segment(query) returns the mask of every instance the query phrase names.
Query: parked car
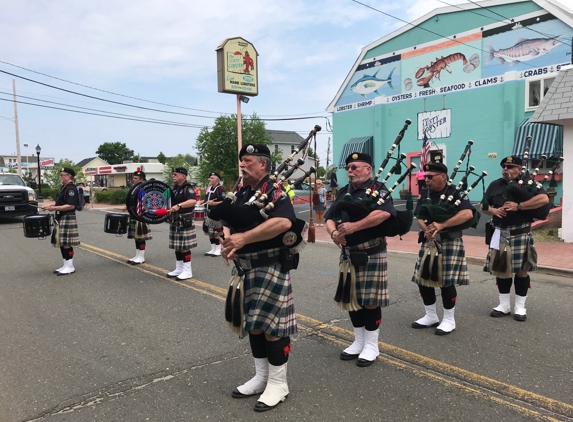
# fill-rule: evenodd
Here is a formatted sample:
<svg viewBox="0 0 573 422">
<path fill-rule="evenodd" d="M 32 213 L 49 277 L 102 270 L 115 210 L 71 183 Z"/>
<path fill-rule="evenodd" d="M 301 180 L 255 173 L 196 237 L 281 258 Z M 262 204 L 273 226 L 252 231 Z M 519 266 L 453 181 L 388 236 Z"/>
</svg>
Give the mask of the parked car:
<svg viewBox="0 0 573 422">
<path fill-rule="evenodd" d="M 10 173 L 2 173 L 0 176 L 0 216 L 25 216 L 38 214 L 38 207 L 37 196 L 33 189 L 29 188 L 24 181 L 19 175 Z"/>
</svg>

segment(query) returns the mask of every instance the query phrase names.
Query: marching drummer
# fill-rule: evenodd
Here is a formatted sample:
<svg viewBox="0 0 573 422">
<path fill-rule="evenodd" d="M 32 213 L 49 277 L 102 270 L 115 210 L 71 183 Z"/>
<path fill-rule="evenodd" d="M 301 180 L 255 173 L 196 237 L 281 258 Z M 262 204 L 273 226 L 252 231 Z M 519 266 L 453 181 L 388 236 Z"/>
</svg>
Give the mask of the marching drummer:
<svg viewBox="0 0 573 422">
<path fill-rule="evenodd" d="M 135 243 L 136 255 L 126 262 L 132 265 L 138 265 L 145 262 L 146 241 L 152 239 L 152 237 L 148 223 L 140 222 L 133 218 L 129 219 L 127 238 L 130 239 L 134 239 Z M 145 181 L 146 181 L 146 174 L 138 168 L 133 174 L 132 181 L 133 185 L 137 185 Z M 127 211 L 127 207 L 124 207 L 123 211 Z"/>
<path fill-rule="evenodd" d="M 200 203 L 205 206 L 206 215 L 209 210 L 218 205 L 223 201 L 227 193 L 221 183 L 221 176 L 216 172 L 209 173 L 209 185 L 206 190 L 205 199 Z M 203 255 L 207 256 L 221 256 L 221 246 L 219 241 L 221 230 L 208 227 L 208 234 L 211 246 L 211 250 Z"/>
<path fill-rule="evenodd" d="M 423 234 L 423 238 L 415 267 L 412 281 L 417 283 L 425 308 L 425 315 L 411 324 L 412 328 L 418 329 L 436 327 L 435 335 L 446 335 L 452 332 L 456 327 L 454 316 L 457 293 L 455 285 L 469 285 L 469 277 L 461 230 L 449 231 L 447 229 L 461 224 L 473 218 L 475 210 L 468 199 L 464 197 L 461 201 L 456 214 L 443 222 L 426 222 L 422 219 L 418 219 L 418 224 Z M 436 204 L 441 201 L 442 193 L 446 196 L 455 195 L 454 200 L 459 199 L 460 194 L 453 185 L 448 186 L 447 167 L 440 162 L 426 164 L 423 169 L 427 187 L 422 190 L 414 214 L 418 216 L 423 200 L 430 198 L 431 204 Z M 444 312 L 441 324 L 437 315 L 435 287 L 440 287 Z M 437 260 L 435 266 L 429 264 L 435 262 L 431 258 Z M 437 253 L 439 245 L 441 253 Z M 433 270 L 436 274 L 432 275 Z"/>
<path fill-rule="evenodd" d="M 373 187 L 372 172 L 372 158 L 367 153 L 350 153 L 346 160 L 349 184 L 341 188 L 335 200 L 325 215 L 327 230 L 335 244 L 342 249 L 340 269 L 342 278 L 348 279 L 347 272 L 349 271 L 352 279 L 348 281 L 356 286 L 350 287 L 351 295 L 350 303 L 346 303 L 336 295 L 335 299 L 341 308 L 348 311 L 355 335 L 354 342 L 339 355 L 342 360 L 357 360 L 357 366 L 364 367 L 371 365 L 379 354 L 378 338 L 382 315 L 381 308 L 389 305 L 387 274 L 387 254 L 385 237 L 380 237 L 371 230 L 392 216 L 396 216 L 396 211 L 391 201 L 387 201 L 375 209 L 363 219 L 353 222 L 345 217 L 337 227 L 333 218 L 337 205 L 348 192 L 354 201 L 363 198 L 367 189 Z M 381 188 L 377 183 L 375 190 Z"/>
<path fill-rule="evenodd" d="M 75 212 L 76 208 L 79 204 L 78 193 L 73 181 L 76 172 L 70 168 L 62 168 L 60 171 L 60 178 L 62 185 L 56 198 L 54 205 L 43 206 L 41 210 L 51 211 L 55 211 L 55 219 L 57 223 L 52 234 L 51 242 L 54 247 L 59 248 L 63 259 L 63 266 L 53 272 L 58 276 L 63 276 L 74 273 L 75 269 L 73 263 L 74 251 L 73 247 L 80 244 L 77 221 Z"/>
<path fill-rule="evenodd" d="M 192 278 L 191 255 L 190 249 L 197 246 L 195 227 L 193 217 L 193 212 L 196 202 L 197 202 L 195 192 L 187 180 L 188 170 L 184 167 L 177 167 L 173 169 L 172 177 L 174 184 L 172 198 L 172 205 L 168 212 L 170 216 L 169 249 L 175 249 L 176 263 L 176 269 L 167 274 L 167 277 L 179 280 L 184 280 Z"/>
<path fill-rule="evenodd" d="M 537 255 L 534 251 L 533 240 L 531 233 L 531 225 L 533 218 L 530 214 L 522 212 L 528 210 L 534 210 L 548 204 L 549 198 L 545 190 L 539 189 L 538 194 L 526 201 L 519 203 L 506 200 L 506 189 L 509 183 L 519 180 L 522 168 L 522 159 L 516 156 L 510 156 L 503 158 L 500 164 L 502 168 L 502 178 L 493 181 L 488 187 L 486 193 L 486 199 L 489 205 L 486 211 L 481 205 L 481 212 L 487 215 L 493 216 L 493 223 L 500 235 L 502 229 L 505 233 L 503 237 L 510 247 L 510 256 L 506 258 L 506 270 L 501 272 L 496 269 L 493 264 L 500 256 L 499 239 L 497 249 L 491 243 L 484 269 L 495 275 L 499 294 L 499 304 L 489 313 L 493 317 L 502 317 L 511 313 L 510 298 L 510 292 L 513 280 L 515 292 L 514 319 L 518 321 L 526 321 L 526 315 L 525 303 L 530 283 L 530 277 L 527 271 L 535 271 L 537 264 Z M 516 275 L 512 281 L 512 274 Z"/>
</svg>

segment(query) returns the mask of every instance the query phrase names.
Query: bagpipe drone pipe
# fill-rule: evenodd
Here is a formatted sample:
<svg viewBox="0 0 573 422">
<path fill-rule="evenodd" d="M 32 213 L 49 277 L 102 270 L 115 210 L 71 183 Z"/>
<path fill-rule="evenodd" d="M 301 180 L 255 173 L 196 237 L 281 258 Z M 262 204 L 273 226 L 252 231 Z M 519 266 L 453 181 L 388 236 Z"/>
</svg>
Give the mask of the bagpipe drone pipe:
<svg viewBox="0 0 573 422">
<path fill-rule="evenodd" d="M 214 229 L 221 229 L 224 221 L 236 231 L 243 232 L 253 229 L 268 219 L 271 211 L 279 201 L 290 200 L 287 193 L 282 185 L 283 181 L 288 180 L 306 162 L 300 158 L 293 164 L 294 156 L 302 151 L 304 156 L 306 156 L 310 139 L 315 136 L 322 128 L 317 124 L 310 133 L 271 175 L 268 182 L 251 197 L 248 202 L 242 205 L 236 205 L 236 198 L 237 188 L 240 184 L 241 177 L 239 177 L 232 190 L 220 204 L 210 210 L 205 220 L 207 226 Z M 289 231 L 276 237 L 272 242 L 279 246 L 284 245 L 292 249 L 297 248 L 301 241 L 307 225 L 304 220 L 297 219 Z M 305 172 L 304 178 L 311 172 Z M 316 171 L 312 167 L 310 171 Z"/>
<path fill-rule="evenodd" d="M 529 200 L 542 192 L 543 185 L 551 176 L 550 187 L 556 187 L 555 174 L 560 165 L 564 161 L 564 157 L 559 157 L 556 165 L 545 176 L 541 182 L 536 181 L 535 179 L 539 172 L 539 167 L 534 169 L 531 174 L 528 169 L 529 152 L 531 136 L 528 136 L 523 158 L 521 175 L 517 181 L 511 181 L 508 185 L 505 192 L 506 200 L 518 203 L 521 203 Z M 546 219 L 552 206 L 551 202 L 550 202 L 536 209 L 519 211 L 521 214 L 530 218 L 542 220 Z M 547 158 L 545 155 L 542 155 L 539 166 L 542 167 Z"/>
<path fill-rule="evenodd" d="M 393 192 L 411 173 L 417 167 L 413 162 L 403 175 L 401 175 L 391 188 L 386 187 L 387 182 L 392 175 L 401 173 L 401 167 L 404 160 L 407 156 L 402 153 L 398 159 L 392 157 L 394 151 L 402 139 L 412 120 L 407 119 L 404 125 L 383 161 L 374 177 L 371 185 L 366 191 L 364 197 L 354 201 L 350 193 L 346 193 L 342 199 L 336 203 L 333 215 L 333 221 L 338 224 L 347 220 L 351 222 L 359 221 L 367 216 L 379 206 L 385 203 Z M 377 237 L 402 235 L 406 234 L 410 229 L 413 219 L 413 214 L 411 209 L 403 211 L 397 211 L 397 216 L 392 216 L 380 224 L 370 229 Z M 377 182 L 391 158 L 397 161 L 388 172 L 385 179 L 381 182 Z"/>
<path fill-rule="evenodd" d="M 439 203 L 433 205 L 429 198 L 423 199 L 418 212 L 417 218 L 424 220 L 428 224 L 435 222 L 441 223 L 446 221 L 457 214 L 459 205 L 480 182 L 482 182 L 483 192 L 485 202 L 485 185 L 484 178 L 488 175 L 484 170 L 480 175 L 474 173 L 475 167 L 469 164 L 469 157 L 467 170 L 457 186 L 452 185 L 458 171 L 466 156 L 471 155 L 471 147 L 474 142 L 470 140 L 467 145 L 451 175 L 448 180 L 447 187 L 440 197 Z M 469 228 L 477 228 L 481 214 L 474 209 L 472 218 L 462 224 L 445 229 L 444 232 L 451 232 L 463 230 Z M 469 176 L 473 174 L 479 177 L 466 190 Z"/>
</svg>

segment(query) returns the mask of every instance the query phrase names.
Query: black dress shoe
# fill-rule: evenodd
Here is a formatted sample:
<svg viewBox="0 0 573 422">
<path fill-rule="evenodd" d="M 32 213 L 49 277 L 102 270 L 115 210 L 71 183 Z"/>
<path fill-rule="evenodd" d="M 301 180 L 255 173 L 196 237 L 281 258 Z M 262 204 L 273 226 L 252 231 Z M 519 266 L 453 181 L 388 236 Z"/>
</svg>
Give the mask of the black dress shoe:
<svg viewBox="0 0 573 422">
<path fill-rule="evenodd" d="M 146 261 L 142 262 L 137 262 L 131 261 L 130 264 L 133 265 L 139 265 L 145 262 Z"/>
<path fill-rule="evenodd" d="M 514 319 L 517 321 L 521 321 L 521 322 L 526 320 L 526 315 L 524 315 L 514 314 Z"/>
<path fill-rule="evenodd" d="M 256 393 L 249 395 L 241 393 L 236 387 L 232 392 L 232 397 L 235 398 L 246 398 L 251 397 L 257 394 L 258 393 Z"/>
<path fill-rule="evenodd" d="M 254 407 L 254 410 L 258 412 L 264 412 L 272 409 L 278 406 L 284 399 L 280 401 L 275 405 L 273 406 L 266 405 L 265 403 L 258 401 L 257 402 Z M 288 395 L 284 398 L 288 397 Z"/>
<path fill-rule="evenodd" d="M 358 358 L 357 362 L 357 366 L 362 367 L 367 367 L 373 364 L 375 360 L 371 361 L 365 359 L 359 358 Z"/>
<path fill-rule="evenodd" d="M 206 253 L 204 253 L 204 256 L 212 256 L 214 255 L 209 252 Z"/>
<path fill-rule="evenodd" d="M 343 351 L 343 352 L 340 353 L 340 359 L 346 361 L 355 359 L 360 355 L 358 354 L 349 354 Z"/>
<path fill-rule="evenodd" d="M 510 312 L 505 313 L 501 311 L 495 310 L 497 309 L 493 309 L 490 313 L 490 316 L 495 317 L 501 317 L 506 316 L 510 314 Z"/>
<path fill-rule="evenodd" d="M 451 331 L 447 332 L 440 329 L 436 329 L 435 332 L 436 335 L 442 336 L 447 335 L 454 331 L 455 329 Z"/>
<path fill-rule="evenodd" d="M 76 273 L 74 272 L 76 271 L 73 271 L 69 273 L 63 273 L 57 272 L 57 276 L 66 276 L 72 274 Z"/>
<path fill-rule="evenodd" d="M 411 325 L 412 328 L 417 329 L 421 329 L 433 327 L 437 327 L 439 324 L 439 322 L 437 322 L 431 325 L 426 325 L 420 324 L 416 322 L 413 322 Z"/>
</svg>

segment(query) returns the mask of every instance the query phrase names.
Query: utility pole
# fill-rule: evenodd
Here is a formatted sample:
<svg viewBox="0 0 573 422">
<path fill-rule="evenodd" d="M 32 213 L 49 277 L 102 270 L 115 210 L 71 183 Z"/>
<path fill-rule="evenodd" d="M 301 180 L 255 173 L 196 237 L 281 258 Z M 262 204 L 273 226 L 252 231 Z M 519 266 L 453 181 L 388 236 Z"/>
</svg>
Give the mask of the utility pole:
<svg viewBox="0 0 573 422">
<path fill-rule="evenodd" d="M 328 137 L 327 157 L 326 164 L 326 169 L 328 172 L 328 170 L 330 166 L 330 137 Z"/>
<path fill-rule="evenodd" d="M 13 91 L 14 113 L 15 130 L 16 136 L 16 147 L 17 163 L 18 169 L 17 167 L 17 172 L 20 177 L 22 176 L 21 164 L 20 145 L 19 135 L 18 120 L 17 110 L 16 95 L 15 81 L 13 78 Z"/>
</svg>

